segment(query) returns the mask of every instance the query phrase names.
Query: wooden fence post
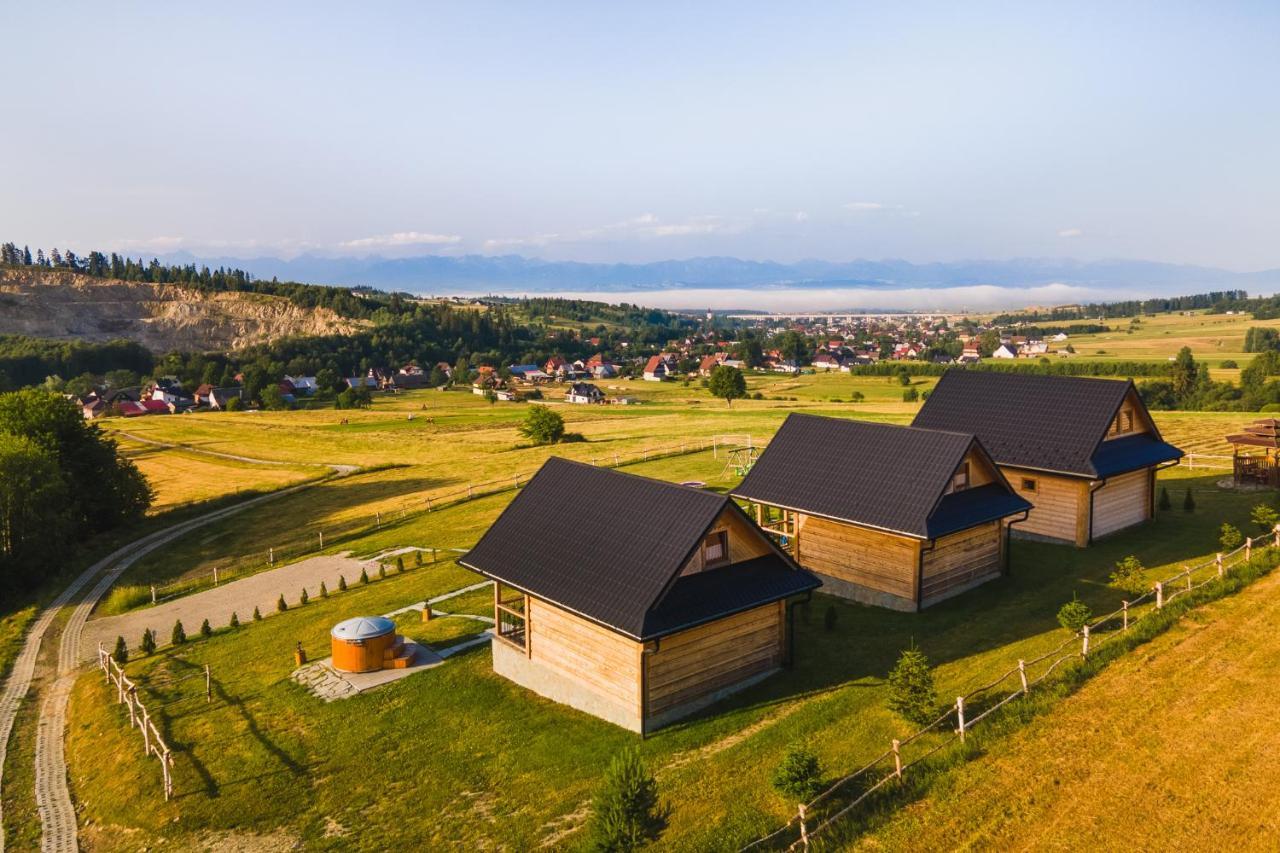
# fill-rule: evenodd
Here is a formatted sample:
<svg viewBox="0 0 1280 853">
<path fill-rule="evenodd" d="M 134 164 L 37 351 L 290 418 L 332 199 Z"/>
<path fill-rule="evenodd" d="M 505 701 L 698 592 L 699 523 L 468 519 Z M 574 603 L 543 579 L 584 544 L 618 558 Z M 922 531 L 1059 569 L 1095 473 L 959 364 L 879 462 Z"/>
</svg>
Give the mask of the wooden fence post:
<svg viewBox="0 0 1280 853">
<path fill-rule="evenodd" d="M 1127 632 L 1129 625 L 1129 613 L 1128 615 L 1129 602 L 1126 600 L 1122 602 L 1123 626 L 1123 630 Z"/>
<path fill-rule="evenodd" d="M 216 588 L 219 582 L 219 576 L 218 569 L 215 565 L 213 568 L 213 583 Z"/>
<path fill-rule="evenodd" d="M 206 683 L 206 699 L 207 703 L 211 703 L 212 699 L 211 686 L 211 674 L 210 667 L 207 663 L 204 667 Z"/>
<path fill-rule="evenodd" d="M 430 496 L 426 496 L 427 511 L 432 512 L 432 500 Z"/>
<path fill-rule="evenodd" d="M 376 529 L 380 529 L 381 525 L 381 514 L 379 510 L 375 514 L 375 521 Z"/>
<path fill-rule="evenodd" d="M 1224 575 L 1224 562 L 1222 553 L 1218 553 L 1215 558 L 1217 573 L 1220 580 Z"/>
<path fill-rule="evenodd" d="M 149 715 L 144 706 L 142 713 L 143 713 L 143 723 L 142 728 L 144 739 L 144 749 L 146 755 L 150 755 L 152 750 L 150 735 L 150 724 Z"/>
<path fill-rule="evenodd" d="M 1082 659 L 1087 657 L 1089 647 L 1090 631 L 1090 626 L 1084 625 L 1082 629 L 1082 649 L 1081 653 Z"/>
<path fill-rule="evenodd" d="M 1018 667 L 1023 694 L 1026 695 L 1029 691 L 1028 683 L 1025 666 L 1025 661 L 1019 658 Z"/>
<path fill-rule="evenodd" d="M 135 704 L 136 700 L 136 687 L 131 687 L 126 694 L 126 703 L 128 708 L 130 720 L 130 728 L 135 728 L 137 724 L 137 720 Z"/>
<path fill-rule="evenodd" d="M 958 730 L 962 743 L 965 739 L 965 733 L 966 729 L 965 725 L 964 706 L 964 696 L 959 696 L 956 701 L 959 728 Z"/>
<path fill-rule="evenodd" d="M 1280 548 L 1280 524 L 1277 524 L 1275 528 L 1274 541 L 1274 547 Z"/>
<path fill-rule="evenodd" d="M 1158 581 L 1155 585 L 1156 599 L 1156 605 L 1157 609 L 1161 609 L 1163 606 L 1163 583 Z"/>
<path fill-rule="evenodd" d="M 172 795 L 172 778 L 170 769 L 171 765 L 171 755 L 168 749 L 166 748 L 161 758 L 163 774 L 165 800 L 168 801 Z"/>
<path fill-rule="evenodd" d="M 1245 558 L 1246 562 L 1251 561 L 1253 538 L 1247 536 L 1245 544 Z"/>
<path fill-rule="evenodd" d="M 473 484 L 470 482 L 468 482 L 467 493 L 468 500 L 473 499 Z"/>
<path fill-rule="evenodd" d="M 319 550 L 323 550 L 324 546 L 323 533 L 322 529 L 318 531 L 319 541 Z"/>
<path fill-rule="evenodd" d="M 894 756 L 895 768 L 895 775 L 900 779 L 902 775 L 902 764 L 900 754 L 900 739 L 892 739 L 892 748 Z"/>
<path fill-rule="evenodd" d="M 269 564 L 274 566 L 274 548 L 269 546 Z"/>
<path fill-rule="evenodd" d="M 150 585 L 151 602 L 154 606 L 157 602 L 157 591 L 154 583 Z"/>
<path fill-rule="evenodd" d="M 800 832 L 800 839 L 804 849 L 808 849 L 810 844 L 808 834 L 806 823 L 806 807 L 802 802 L 798 808 L 798 816 Z"/>
</svg>

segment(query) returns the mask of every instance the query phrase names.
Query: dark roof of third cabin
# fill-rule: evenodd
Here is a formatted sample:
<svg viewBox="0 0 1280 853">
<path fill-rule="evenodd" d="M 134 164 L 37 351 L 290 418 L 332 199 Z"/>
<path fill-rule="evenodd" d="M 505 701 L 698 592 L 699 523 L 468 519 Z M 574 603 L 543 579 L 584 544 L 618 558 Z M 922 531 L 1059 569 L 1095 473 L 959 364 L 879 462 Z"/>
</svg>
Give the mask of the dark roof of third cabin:
<svg viewBox="0 0 1280 853">
<path fill-rule="evenodd" d="M 749 530 L 755 526 L 728 496 L 551 456 L 460 563 L 469 568 L 637 639 L 645 640 L 816 588 L 821 582 L 783 555 L 762 532 L 758 534 L 772 552 L 747 563 L 677 578 L 679 572 L 723 510 L 738 513 Z"/>
<path fill-rule="evenodd" d="M 1013 493 L 1000 475 L 995 483 L 944 496 L 947 487 L 971 447 L 982 447 L 971 434 L 793 413 L 787 418 L 734 494 L 741 498 L 839 520 L 923 538 L 936 537 L 1029 509 L 1031 505 Z"/>
<path fill-rule="evenodd" d="M 912 423 L 916 427 L 972 430 L 998 464 L 1089 477 L 1101 477 L 1182 457 L 1182 452 L 1162 440 L 1157 430 L 1113 450 L 1126 450 L 1125 458 L 1114 458 L 1116 453 L 1102 453 L 1100 446 L 1119 408 L 1133 386 L 1132 381 L 989 371 L 953 370 L 945 372 Z"/>
</svg>

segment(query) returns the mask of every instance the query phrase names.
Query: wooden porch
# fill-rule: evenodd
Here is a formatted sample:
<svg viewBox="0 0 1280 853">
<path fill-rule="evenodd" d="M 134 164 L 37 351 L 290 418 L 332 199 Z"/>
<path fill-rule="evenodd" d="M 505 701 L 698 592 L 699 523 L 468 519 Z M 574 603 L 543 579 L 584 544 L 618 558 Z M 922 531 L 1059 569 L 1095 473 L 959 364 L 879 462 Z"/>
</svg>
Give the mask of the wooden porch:
<svg viewBox="0 0 1280 853">
<path fill-rule="evenodd" d="M 1233 481 L 1236 486 L 1262 486 L 1272 488 L 1280 488 L 1280 419 L 1266 418 L 1254 422 L 1245 427 L 1244 432 L 1227 436 L 1226 440 L 1233 445 Z"/>
</svg>

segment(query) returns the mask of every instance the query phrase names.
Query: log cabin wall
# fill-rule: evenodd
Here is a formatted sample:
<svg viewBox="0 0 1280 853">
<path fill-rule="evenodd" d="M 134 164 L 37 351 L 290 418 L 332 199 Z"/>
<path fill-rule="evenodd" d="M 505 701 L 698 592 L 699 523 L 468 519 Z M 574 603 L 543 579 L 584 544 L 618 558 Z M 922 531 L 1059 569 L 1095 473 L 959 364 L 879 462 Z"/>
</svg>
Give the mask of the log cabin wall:
<svg viewBox="0 0 1280 853">
<path fill-rule="evenodd" d="M 923 555 L 921 601 L 923 607 L 957 594 L 1000 575 L 1003 565 L 1003 522 L 995 521 L 937 539 L 932 549 L 926 549 Z"/>
<path fill-rule="evenodd" d="M 657 650 L 645 655 L 647 699 L 646 722 L 700 700 L 716 697 L 726 690 L 748 680 L 780 668 L 784 658 L 786 617 L 785 602 L 779 601 L 662 638 L 657 645 Z"/>
<path fill-rule="evenodd" d="M 827 591 L 867 603 L 907 610 L 916 610 L 921 546 L 919 540 L 808 515 L 800 514 L 798 518 L 797 559 L 802 566 L 837 582 L 829 585 Z"/>
<path fill-rule="evenodd" d="M 1082 547 L 1088 544 L 1089 481 L 1081 478 L 1072 478 L 1013 468 L 1003 468 L 1002 471 L 1016 493 L 1033 504 L 1026 520 L 1016 523 L 1012 529 L 1015 534 L 1026 533 L 1075 544 Z"/>
<path fill-rule="evenodd" d="M 638 713 L 640 693 L 639 643 L 544 601 L 530 596 L 528 627 L 530 642 L 529 659 L 575 683 L 610 704 L 615 705 L 633 715 Z"/>
<path fill-rule="evenodd" d="M 1147 468 L 1109 478 L 1094 494 L 1092 512 L 1092 537 L 1101 537 L 1149 520 L 1153 516 L 1151 500 L 1154 469 Z"/>
</svg>

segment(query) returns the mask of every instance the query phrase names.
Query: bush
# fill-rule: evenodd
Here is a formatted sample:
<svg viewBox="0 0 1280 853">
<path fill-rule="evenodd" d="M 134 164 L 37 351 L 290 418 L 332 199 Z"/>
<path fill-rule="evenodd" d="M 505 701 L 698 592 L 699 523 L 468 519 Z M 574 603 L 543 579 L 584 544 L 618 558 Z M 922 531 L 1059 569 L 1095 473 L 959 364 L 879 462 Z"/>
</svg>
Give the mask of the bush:
<svg viewBox="0 0 1280 853">
<path fill-rule="evenodd" d="M 403 558 L 402 556 L 397 556 L 395 562 L 397 573 L 404 573 L 406 569 Z"/>
<path fill-rule="evenodd" d="M 358 581 L 362 584 L 368 584 L 370 580 L 366 569 L 362 568 L 362 570 Z"/>
<path fill-rule="evenodd" d="M 309 596 L 305 587 L 301 589 L 299 600 L 299 605 L 306 605 L 309 600 Z"/>
<path fill-rule="evenodd" d="M 116 663 L 122 666 L 126 664 L 128 660 L 128 650 L 126 642 L 123 636 L 118 636 L 112 653 L 112 657 Z"/>
<path fill-rule="evenodd" d="M 1171 502 L 1167 487 L 1162 485 L 1161 488 L 1158 503 L 1158 508 L 1163 511 L 1171 509 Z"/>
<path fill-rule="evenodd" d="M 378 567 L 378 578 L 381 580 L 387 578 L 387 573 L 385 564 L 380 563 Z"/>
<path fill-rule="evenodd" d="M 1062 606 L 1058 612 L 1057 619 L 1062 626 L 1073 633 L 1079 633 L 1092 616 L 1092 612 L 1088 605 L 1080 601 L 1073 593 L 1073 599 Z"/>
<path fill-rule="evenodd" d="M 1188 487 L 1185 492 L 1182 509 L 1189 513 L 1194 512 L 1196 505 L 1191 489 Z"/>
<path fill-rule="evenodd" d="M 854 403 L 862 403 L 865 399 L 865 395 L 860 391 L 854 391 L 850 396 L 850 401 Z"/>
<path fill-rule="evenodd" d="M 1223 552 L 1228 552 L 1233 550 L 1240 545 L 1243 540 L 1243 536 L 1239 529 L 1228 523 L 1224 523 L 1220 529 L 1219 543 Z"/>
<path fill-rule="evenodd" d="M 237 613 L 233 611 L 230 618 L 229 625 L 232 629 L 240 627 L 240 622 Z"/>
<path fill-rule="evenodd" d="M 520 434 L 530 439 L 536 444 L 551 444 L 560 440 L 565 431 L 564 421 L 561 415 L 542 405 L 531 405 L 525 420 L 519 428 Z"/>
<path fill-rule="evenodd" d="M 761 392 L 757 391 L 751 395 L 751 399 L 756 400 L 763 400 L 764 396 Z"/>
<path fill-rule="evenodd" d="M 919 391 L 914 388 L 909 388 L 903 391 L 902 398 L 904 402 L 915 402 L 919 400 Z"/>
<path fill-rule="evenodd" d="M 821 768 L 819 760 L 812 752 L 801 744 L 790 748 L 771 776 L 771 784 L 776 791 L 794 801 L 807 802 L 821 791 Z"/>
<path fill-rule="evenodd" d="M 256 605 L 252 615 L 253 621 L 261 621 L 263 617 L 262 616 L 258 607 Z"/>
<path fill-rule="evenodd" d="M 151 655 L 155 652 L 157 644 L 154 631 L 149 628 L 145 630 L 140 644 L 140 648 L 143 653 L 147 655 Z"/>
<path fill-rule="evenodd" d="M 828 605 L 824 613 L 823 622 L 825 630 L 829 632 L 834 631 L 838 618 L 838 611 L 834 605 Z"/>
<path fill-rule="evenodd" d="M 278 612 L 284 612 L 288 610 L 288 606 L 284 597 L 283 594 L 280 594 L 276 606 Z"/>
<path fill-rule="evenodd" d="M 200 633 L 202 637 L 207 638 L 212 636 L 213 631 L 208 619 L 204 618 L 200 627 Z"/>
<path fill-rule="evenodd" d="M 176 620 L 171 633 L 171 643 L 174 645 L 180 645 L 185 643 L 187 639 L 184 627 L 183 626 L 181 620 Z"/>
<path fill-rule="evenodd" d="M 1110 575 L 1111 585 L 1118 589 L 1136 597 L 1144 593 L 1148 589 L 1144 574 L 1145 568 L 1136 556 L 1130 555 L 1117 562 L 1114 570 Z M 1061 610 L 1059 615 L 1061 620 Z"/>
<path fill-rule="evenodd" d="M 933 677 L 927 657 L 914 645 L 903 651 L 888 678 L 889 694 L 887 704 L 889 710 L 918 725 L 924 725 L 932 721 L 937 712 L 937 701 Z"/>
<path fill-rule="evenodd" d="M 587 831 L 588 849 L 599 851 L 632 851 L 657 838 L 666 824 L 667 810 L 659 804 L 656 780 L 642 762 L 638 748 L 632 747 L 624 750 L 612 760 L 599 788 L 593 797 Z"/>
<path fill-rule="evenodd" d="M 1258 504 L 1253 507 L 1251 511 L 1250 517 L 1253 522 L 1260 527 L 1263 533 L 1268 533 L 1273 531 L 1280 520 L 1280 516 L 1272 506 L 1265 504 Z"/>
<path fill-rule="evenodd" d="M 319 589 L 319 592 L 322 599 L 325 599 L 329 597 L 329 593 L 326 585 L 324 581 L 321 581 Z"/>
<path fill-rule="evenodd" d="M 421 550 L 415 550 L 414 553 L 415 566 L 419 568 L 423 566 L 423 558 Z"/>
<path fill-rule="evenodd" d="M 1220 367 L 1223 369 L 1238 369 L 1238 363 L 1234 360 L 1229 359 L 1221 362 Z"/>
<path fill-rule="evenodd" d="M 347 590 L 348 586 L 344 575 L 340 575 L 339 584 L 338 588 L 341 592 Z"/>
</svg>

